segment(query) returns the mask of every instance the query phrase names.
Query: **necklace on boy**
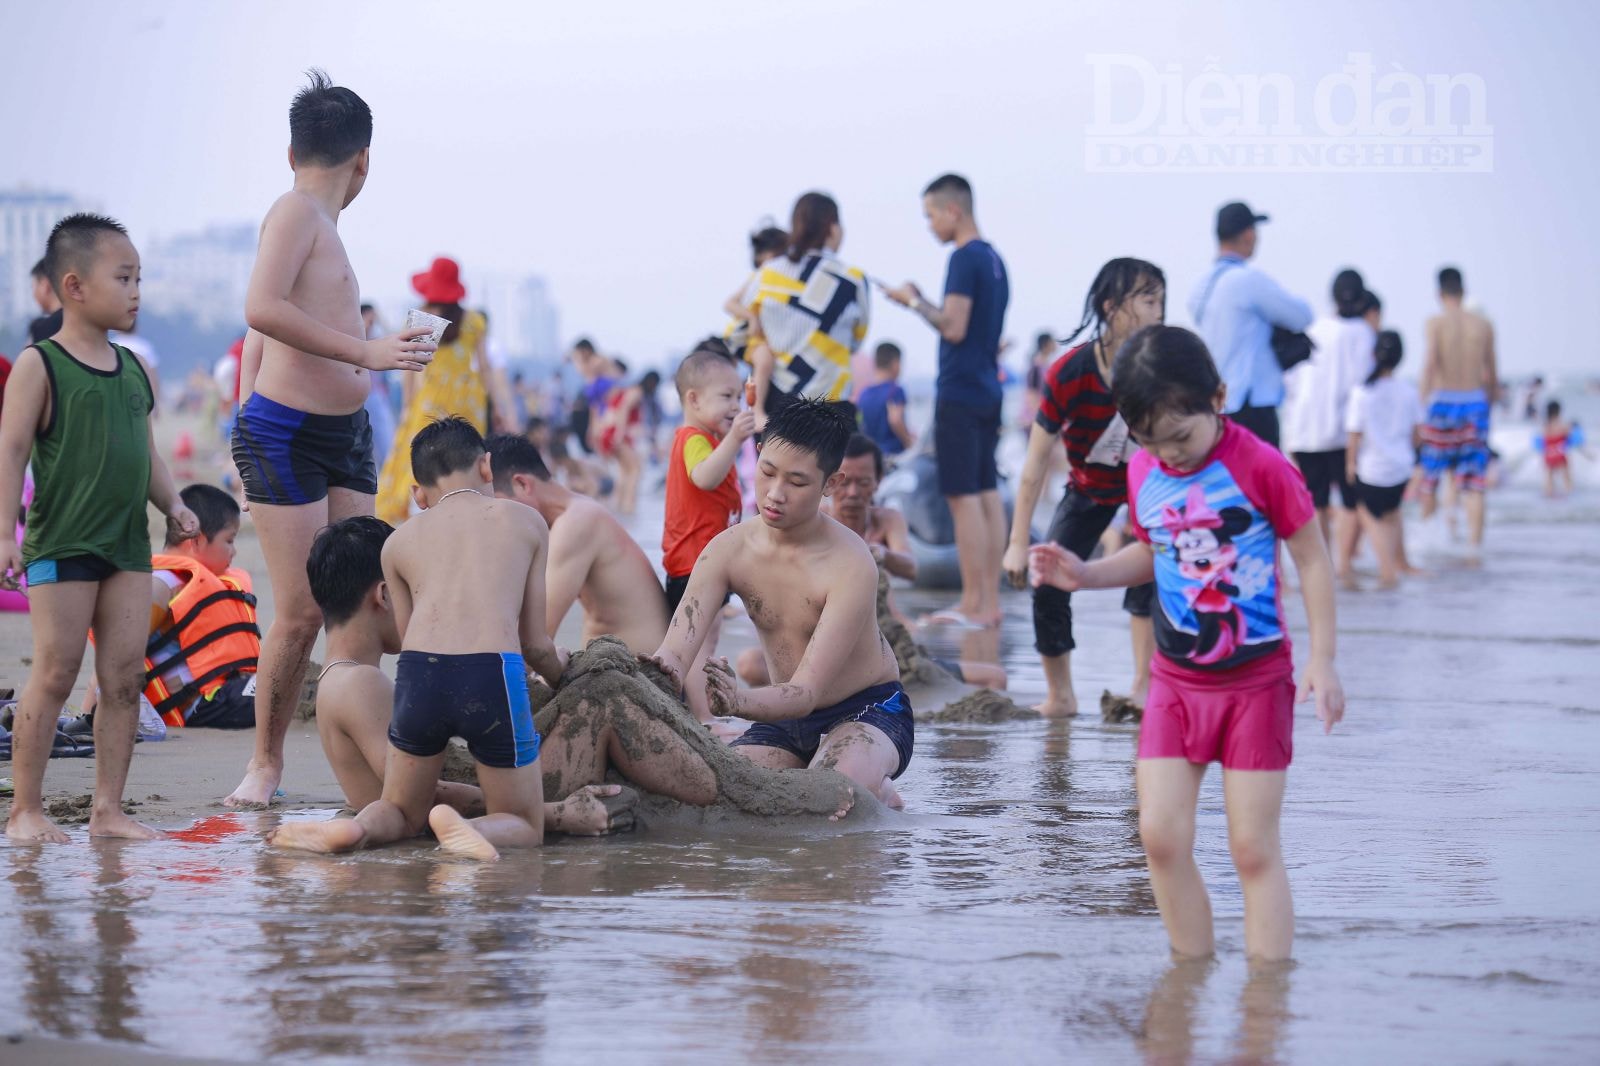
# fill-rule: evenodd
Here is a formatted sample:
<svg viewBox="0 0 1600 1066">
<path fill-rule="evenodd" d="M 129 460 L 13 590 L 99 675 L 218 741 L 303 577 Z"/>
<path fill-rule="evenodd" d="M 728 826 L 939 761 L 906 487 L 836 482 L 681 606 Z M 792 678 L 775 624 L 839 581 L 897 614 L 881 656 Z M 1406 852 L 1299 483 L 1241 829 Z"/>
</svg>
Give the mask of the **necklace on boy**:
<svg viewBox="0 0 1600 1066">
<path fill-rule="evenodd" d="M 436 507 L 444 501 L 452 496 L 463 493 L 473 493 L 482 495 L 479 489 L 472 487 L 464 487 L 445 493 L 437 500 L 433 506 Z"/>
</svg>

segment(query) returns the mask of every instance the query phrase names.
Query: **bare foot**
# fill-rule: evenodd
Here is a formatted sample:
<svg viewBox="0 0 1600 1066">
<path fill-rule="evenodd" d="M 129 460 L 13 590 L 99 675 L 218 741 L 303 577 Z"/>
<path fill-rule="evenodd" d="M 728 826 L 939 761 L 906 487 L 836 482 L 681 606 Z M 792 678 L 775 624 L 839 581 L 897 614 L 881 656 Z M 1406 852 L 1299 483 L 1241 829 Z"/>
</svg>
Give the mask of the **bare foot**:
<svg viewBox="0 0 1600 1066">
<path fill-rule="evenodd" d="M 878 792 L 878 797 L 885 805 L 894 810 L 904 810 L 904 803 L 893 783 L 891 778 L 885 777 L 879 787 Z"/>
<path fill-rule="evenodd" d="M 326 821 L 297 821 L 283 824 L 267 835 L 267 843 L 275 847 L 319 853 L 335 853 L 351 851 L 360 847 L 366 836 L 366 830 L 354 819 L 340 818 Z"/>
<path fill-rule="evenodd" d="M 438 840 L 441 850 L 483 861 L 497 861 L 500 853 L 476 829 L 455 810 L 445 805 L 438 805 L 433 808 L 429 815 L 429 824 Z"/>
<path fill-rule="evenodd" d="M 1049 698 L 1032 708 L 1043 717 L 1049 718 L 1074 717 L 1078 712 L 1077 702 L 1075 696 L 1069 695 L 1058 698 Z"/>
<path fill-rule="evenodd" d="M 569 796 L 558 805 L 561 812 L 558 830 L 568 835 L 587 836 L 600 836 L 632 829 L 639 795 L 631 789 L 625 789 L 619 785 L 606 785 L 588 785 Z"/>
<path fill-rule="evenodd" d="M 1399 578 L 1393 576 L 1380 576 L 1377 586 L 1377 589 L 1381 591 L 1390 591 L 1398 588 L 1400 584 Z"/>
<path fill-rule="evenodd" d="M 1336 575 L 1339 585 L 1347 591 L 1356 592 L 1362 591 L 1362 587 L 1352 571 L 1346 571 Z"/>
<path fill-rule="evenodd" d="M 282 767 L 258 766 L 252 761 L 242 782 L 223 802 L 225 806 L 232 807 L 249 805 L 263 807 L 270 805 L 281 782 Z"/>
<path fill-rule="evenodd" d="M 838 810 L 830 817 L 830 821 L 839 821 L 846 817 L 855 804 L 855 796 L 853 788 L 847 785 L 843 787 Z"/>
<path fill-rule="evenodd" d="M 64 844 L 70 842 L 67 834 L 46 817 L 42 811 L 20 811 L 13 809 L 6 826 L 5 835 L 11 840 L 22 843 L 47 843 Z"/>
<path fill-rule="evenodd" d="M 97 809 L 92 812 L 87 828 L 91 837 L 104 837 L 134 840 L 152 840 L 164 838 L 168 834 L 137 821 L 117 808 L 112 808 L 104 811 Z"/>
</svg>

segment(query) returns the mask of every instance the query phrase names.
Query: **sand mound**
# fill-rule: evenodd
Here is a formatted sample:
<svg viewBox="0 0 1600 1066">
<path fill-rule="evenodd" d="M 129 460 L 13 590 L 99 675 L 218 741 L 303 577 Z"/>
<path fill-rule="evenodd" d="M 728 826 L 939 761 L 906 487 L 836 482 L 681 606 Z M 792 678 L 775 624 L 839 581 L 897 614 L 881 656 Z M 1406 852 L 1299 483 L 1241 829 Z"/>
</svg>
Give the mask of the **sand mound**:
<svg viewBox="0 0 1600 1066">
<path fill-rule="evenodd" d="M 1020 706 L 1006 696 L 991 689 L 983 688 L 945 705 L 942 709 L 925 715 L 919 715 L 919 720 L 940 723 L 967 723 L 990 724 L 1022 719 L 1039 718 L 1038 711 Z"/>
<path fill-rule="evenodd" d="M 937 686 L 957 680 L 928 656 L 923 648 L 917 644 L 907 628 L 894 615 L 889 605 L 890 582 L 888 573 L 880 566 L 878 575 L 877 612 L 879 627 L 892 649 L 898 665 L 902 686 Z"/>
<path fill-rule="evenodd" d="M 676 697 L 673 686 L 657 666 L 639 661 L 620 641 L 603 636 L 573 656 L 556 692 L 535 686 L 535 725 L 542 736 L 581 743 L 609 723 L 622 743 L 635 758 L 646 754 L 644 737 L 629 734 L 630 711 L 666 725 L 708 767 L 716 783 L 717 802 L 696 818 L 703 822 L 737 814 L 762 818 L 830 815 L 842 807 L 847 790 L 856 793 L 851 819 L 882 807 L 876 800 L 833 770 L 771 770 L 760 767 L 714 739 Z M 543 788 L 547 800 L 561 800 L 589 782 L 562 780 L 560 769 L 546 769 Z M 463 746 L 454 743 L 446 764 L 446 779 L 475 781 L 472 763 Z M 664 815 L 684 806 L 667 797 L 644 793 L 642 806 L 649 811 Z"/>
</svg>

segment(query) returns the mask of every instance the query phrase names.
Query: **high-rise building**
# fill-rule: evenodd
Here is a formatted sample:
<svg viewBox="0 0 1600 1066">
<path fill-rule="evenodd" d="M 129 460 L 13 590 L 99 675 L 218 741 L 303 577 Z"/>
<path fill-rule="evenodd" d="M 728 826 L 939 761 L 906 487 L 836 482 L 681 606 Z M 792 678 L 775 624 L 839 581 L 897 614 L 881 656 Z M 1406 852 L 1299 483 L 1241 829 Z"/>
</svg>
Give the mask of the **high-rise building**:
<svg viewBox="0 0 1600 1066">
<path fill-rule="evenodd" d="M 491 274 L 480 278 L 465 278 L 469 292 L 467 305 L 485 309 L 489 318 L 491 336 L 510 358 L 546 361 L 558 357 L 558 310 L 550 297 L 547 282 L 537 274 L 518 277 Z"/>
<path fill-rule="evenodd" d="M 243 324 L 244 304 L 257 246 L 257 228 L 251 224 L 216 224 L 199 231 L 151 241 L 148 250 L 141 250 L 141 303 L 149 310 L 161 315 L 189 314 L 202 329 Z"/>
<path fill-rule="evenodd" d="M 53 227 L 62 218 L 84 208 L 70 195 L 65 193 L 31 189 L 25 186 L 14 190 L 0 190 L 0 321 L 15 323 L 29 321 L 39 313 L 32 296 L 31 268 L 44 256 L 46 242 Z"/>
</svg>

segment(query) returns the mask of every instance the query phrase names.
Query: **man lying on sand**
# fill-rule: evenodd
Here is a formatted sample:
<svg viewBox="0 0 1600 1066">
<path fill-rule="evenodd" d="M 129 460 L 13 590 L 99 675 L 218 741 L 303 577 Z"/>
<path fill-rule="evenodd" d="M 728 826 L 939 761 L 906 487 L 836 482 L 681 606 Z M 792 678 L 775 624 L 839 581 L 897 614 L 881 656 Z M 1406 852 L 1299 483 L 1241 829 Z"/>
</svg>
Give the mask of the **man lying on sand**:
<svg viewBox="0 0 1600 1066">
<path fill-rule="evenodd" d="M 771 769 L 834 768 L 893 808 L 902 805 L 892 781 L 903 773 L 913 752 L 914 729 L 910 704 L 899 682 L 896 660 L 878 628 L 876 610 L 877 570 L 873 555 L 861 538 L 821 512 L 822 498 L 834 489 L 853 422 L 824 403 L 802 399 L 770 417 L 757 466 L 756 493 L 761 521 L 738 524 L 715 537 L 700 555 L 656 661 L 678 684 L 695 658 L 730 589 L 745 603 L 762 645 L 774 685 L 741 691 L 726 658 L 706 663 L 713 712 L 748 719 L 756 723 L 733 743 L 739 754 Z"/>
<path fill-rule="evenodd" d="M 538 511 L 550 527 L 549 554 L 546 581 L 546 631 L 556 633 L 575 600 L 584 608 L 583 646 L 602 635 L 615 636 L 637 654 L 649 654 L 663 641 L 669 618 L 665 599 L 651 565 L 640 547 L 607 508 L 554 482 L 536 447 L 523 436 L 499 435 L 488 440 L 496 497 L 518 501 Z"/>
</svg>

